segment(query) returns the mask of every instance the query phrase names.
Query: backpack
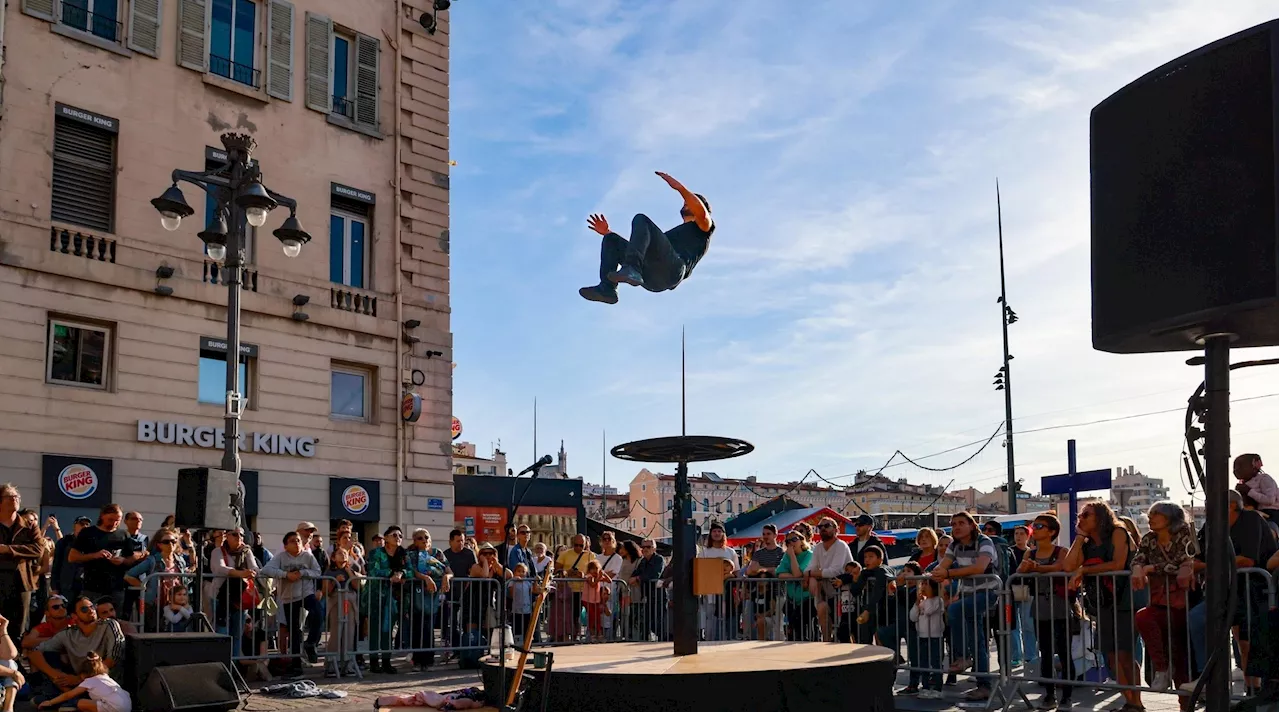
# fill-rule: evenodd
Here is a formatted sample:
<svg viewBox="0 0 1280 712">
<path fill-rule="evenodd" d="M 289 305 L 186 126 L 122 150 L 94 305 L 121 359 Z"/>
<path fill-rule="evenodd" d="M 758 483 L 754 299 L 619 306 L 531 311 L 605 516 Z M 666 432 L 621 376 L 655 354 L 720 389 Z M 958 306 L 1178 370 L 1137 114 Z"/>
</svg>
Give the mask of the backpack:
<svg viewBox="0 0 1280 712">
<path fill-rule="evenodd" d="M 992 541 L 997 551 L 997 560 L 993 562 L 992 573 L 998 574 L 1003 581 L 1008 581 L 1010 576 L 1017 571 L 1016 562 L 1016 557 L 1011 546 L 1003 536 L 989 537 Z"/>
</svg>

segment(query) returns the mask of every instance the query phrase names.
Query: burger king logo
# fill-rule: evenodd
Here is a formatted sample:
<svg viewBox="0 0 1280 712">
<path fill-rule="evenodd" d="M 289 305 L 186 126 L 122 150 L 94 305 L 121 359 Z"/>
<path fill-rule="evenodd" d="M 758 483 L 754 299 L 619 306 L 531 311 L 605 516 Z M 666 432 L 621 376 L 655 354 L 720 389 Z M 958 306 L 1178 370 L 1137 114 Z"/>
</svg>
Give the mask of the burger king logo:
<svg viewBox="0 0 1280 712">
<path fill-rule="evenodd" d="M 461 422 L 456 416 L 452 418 L 452 425 L 451 429 L 452 439 L 455 440 L 459 438 L 463 431 Z"/>
<path fill-rule="evenodd" d="M 357 485 L 350 485 L 342 492 L 342 500 L 344 508 L 350 513 L 354 515 L 358 515 L 364 513 L 368 508 L 370 504 L 370 497 L 368 492 L 364 487 Z"/>
<path fill-rule="evenodd" d="M 59 488 L 64 495 L 70 499 L 77 500 L 83 500 L 92 496 L 98 488 L 98 477 L 92 469 L 82 464 L 72 464 L 64 468 L 60 473 L 57 480 Z"/>
</svg>

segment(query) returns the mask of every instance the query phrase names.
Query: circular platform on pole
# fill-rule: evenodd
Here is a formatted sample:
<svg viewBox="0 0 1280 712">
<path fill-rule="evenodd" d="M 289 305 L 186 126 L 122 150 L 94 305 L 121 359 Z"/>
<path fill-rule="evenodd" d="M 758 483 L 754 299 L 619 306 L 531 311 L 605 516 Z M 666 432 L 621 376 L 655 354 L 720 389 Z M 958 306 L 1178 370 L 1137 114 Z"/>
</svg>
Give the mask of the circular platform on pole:
<svg viewBox="0 0 1280 712">
<path fill-rule="evenodd" d="M 660 463 L 701 462 L 728 459 L 746 455 L 754 450 L 754 446 L 740 439 L 717 436 L 695 436 L 674 436 L 646 439 L 623 444 L 613 447 L 610 454 L 619 459 L 641 462 Z"/>
<path fill-rule="evenodd" d="M 712 712 L 748 710 L 766 712 L 857 709 L 861 712 L 891 712 L 894 708 L 892 690 L 896 673 L 893 655 L 888 649 L 871 645 L 757 641 L 703 642 L 697 655 L 673 656 L 669 642 L 617 643 L 555 647 L 546 709 L 554 712 L 597 709 L 612 712 L 678 710 Z M 509 662 L 504 676 L 499 660 L 482 659 L 482 674 L 487 695 L 503 694 L 502 681 L 510 682 L 513 671 Z M 525 668 L 532 677 L 524 704 L 525 710 L 541 710 L 545 670 Z"/>
</svg>

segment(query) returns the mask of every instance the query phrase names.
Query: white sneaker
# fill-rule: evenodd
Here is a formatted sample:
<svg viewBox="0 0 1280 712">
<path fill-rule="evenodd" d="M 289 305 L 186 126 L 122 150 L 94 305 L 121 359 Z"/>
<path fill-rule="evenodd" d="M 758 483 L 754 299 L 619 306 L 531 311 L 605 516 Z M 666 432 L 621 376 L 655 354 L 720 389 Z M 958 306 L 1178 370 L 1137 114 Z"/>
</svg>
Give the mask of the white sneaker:
<svg viewBox="0 0 1280 712">
<path fill-rule="evenodd" d="M 1190 693 L 1195 691 L 1194 690 L 1199 681 L 1197 678 L 1179 686 L 1179 690 Z"/>
<path fill-rule="evenodd" d="M 1154 674 L 1151 683 L 1151 687 L 1157 691 L 1165 691 L 1171 688 L 1171 678 L 1168 670 L 1157 670 Z"/>
</svg>

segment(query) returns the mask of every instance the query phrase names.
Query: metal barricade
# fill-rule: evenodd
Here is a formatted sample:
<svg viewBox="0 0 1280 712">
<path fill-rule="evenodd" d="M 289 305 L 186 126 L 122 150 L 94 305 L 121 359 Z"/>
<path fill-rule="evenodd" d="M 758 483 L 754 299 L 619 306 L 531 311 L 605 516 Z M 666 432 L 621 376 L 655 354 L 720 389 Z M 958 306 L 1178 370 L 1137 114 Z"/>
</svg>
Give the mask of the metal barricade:
<svg viewBox="0 0 1280 712">
<path fill-rule="evenodd" d="M 1012 610 L 1006 617 L 1006 630 L 1024 641 L 1023 665 L 1003 665 L 1011 690 L 1026 699 L 1022 683 L 1036 683 L 1049 695 L 1069 700 L 1078 688 L 1113 691 L 1139 697 L 1144 692 L 1182 695 L 1184 706 L 1206 662 L 1205 639 L 1206 604 L 1196 582 L 1179 581 L 1175 574 L 1151 575 L 1137 581 L 1128 569 L 1082 576 L 1074 572 L 1013 574 L 1006 586 L 1006 596 Z M 1276 590 L 1272 576 L 1261 568 L 1242 568 L 1237 572 L 1232 621 L 1236 663 L 1245 678 L 1274 677 L 1276 668 Z M 1024 648 L 1029 639 L 1035 645 L 1037 666 L 1030 665 Z M 1233 697 L 1241 700 L 1247 693 L 1245 684 L 1233 684 Z M 1033 631 L 1024 630 L 1028 621 L 1035 625 Z"/>
</svg>

